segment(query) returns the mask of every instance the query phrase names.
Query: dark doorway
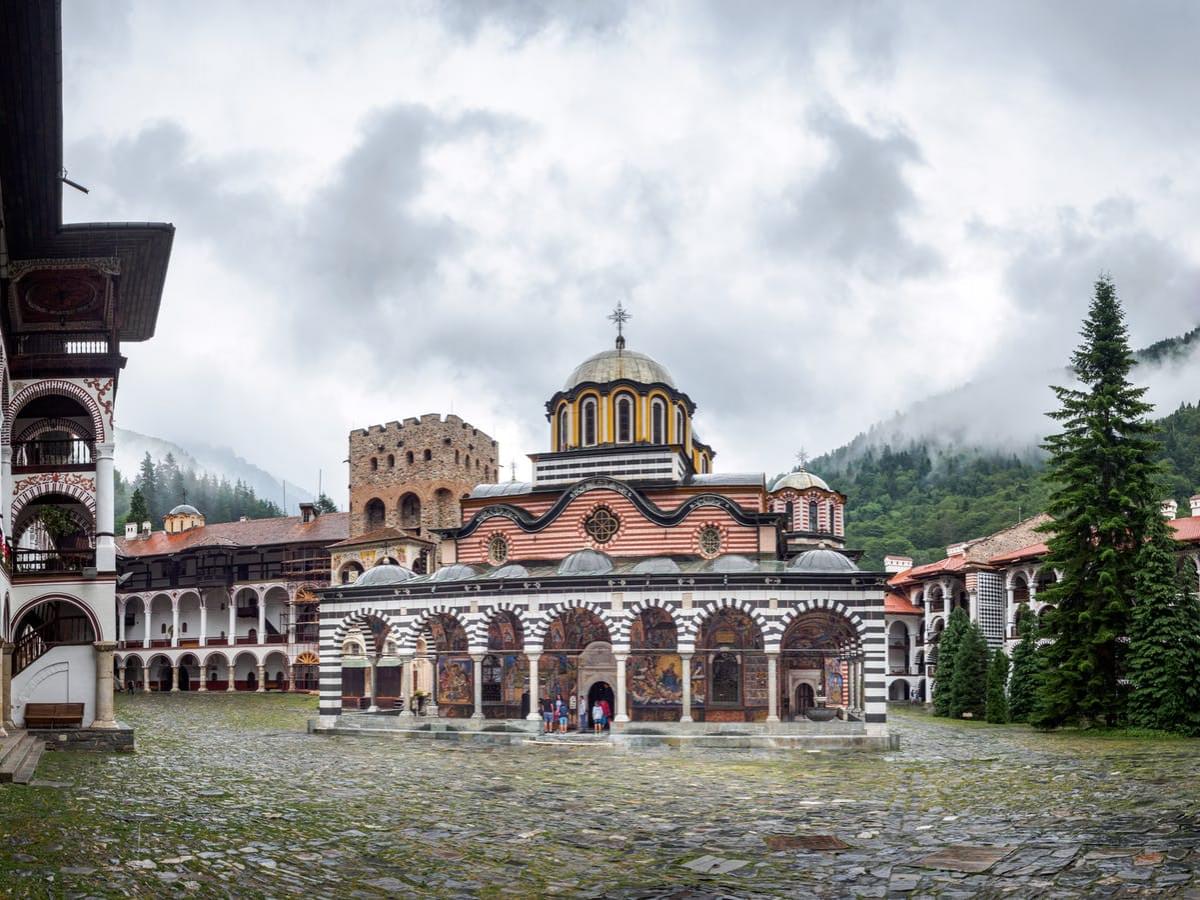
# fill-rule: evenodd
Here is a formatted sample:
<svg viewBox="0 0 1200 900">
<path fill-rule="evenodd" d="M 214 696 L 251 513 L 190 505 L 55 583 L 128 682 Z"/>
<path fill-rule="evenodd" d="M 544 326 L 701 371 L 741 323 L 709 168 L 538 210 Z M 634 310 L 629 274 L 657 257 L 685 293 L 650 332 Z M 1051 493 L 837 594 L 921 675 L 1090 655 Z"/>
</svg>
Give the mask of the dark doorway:
<svg viewBox="0 0 1200 900">
<path fill-rule="evenodd" d="M 600 681 L 593 684 L 589 690 L 587 700 L 587 713 L 590 721 L 591 710 L 595 704 L 601 701 L 607 701 L 611 714 L 615 716 L 615 696 L 612 687 L 606 682 Z"/>
<path fill-rule="evenodd" d="M 190 681 L 188 667 L 181 665 L 178 669 L 178 687 L 180 691 L 186 691 L 190 690 Z"/>
<path fill-rule="evenodd" d="M 257 691 L 257 676 L 255 672 L 252 671 L 248 673 L 246 680 L 246 690 L 251 691 Z"/>
<path fill-rule="evenodd" d="M 796 693 L 796 715 L 803 717 L 807 711 L 815 705 L 815 695 L 812 686 L 808 684 L 802 684 L 798 686 Z"/>
</svg>

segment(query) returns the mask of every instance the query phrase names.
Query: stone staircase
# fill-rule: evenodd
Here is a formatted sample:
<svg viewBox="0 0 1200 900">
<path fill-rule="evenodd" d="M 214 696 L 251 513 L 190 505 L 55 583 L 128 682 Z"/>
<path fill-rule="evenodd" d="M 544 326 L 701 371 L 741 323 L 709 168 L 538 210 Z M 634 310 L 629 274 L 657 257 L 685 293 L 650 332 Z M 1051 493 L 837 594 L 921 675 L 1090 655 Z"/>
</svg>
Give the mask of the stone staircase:
<svg viewBox="0 0 1200 900">
<path fill-rule="evenodd" d="M 45 740 L 22 730 L 17 730 L 5 738 L 0 739 L 0 783 L 28 784 L 32 779 L 42 755 L 45 751 Z"/>
</svg>

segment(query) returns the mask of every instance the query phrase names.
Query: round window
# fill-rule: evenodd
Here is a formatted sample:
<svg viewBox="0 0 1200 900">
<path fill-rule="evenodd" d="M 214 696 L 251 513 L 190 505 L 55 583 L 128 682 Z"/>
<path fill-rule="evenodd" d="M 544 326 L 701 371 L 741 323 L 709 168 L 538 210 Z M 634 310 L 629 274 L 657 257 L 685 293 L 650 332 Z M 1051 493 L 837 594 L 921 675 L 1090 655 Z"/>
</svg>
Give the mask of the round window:
<svg viewBox="0 0 1200 900">
<path fill-rule="evenodd" d="M 590 537 L 598 543 L 603 544 L 609 542 L 616 534 L 620 526 L 620 522 L 618 518 L 608 507 L 600 506 L 593 511 L 587 518 L 584 523 L 585 530 Z"/>
<path fill-rule="evenodd" d="M 699 547 L 702 554 L 709 557 L 718 555 L 721 551 L 721 535 L 719 529 L 713 525 L 707 525 L 702 528 L 699 533 L 698 538 Z"/>
<path fill-rule="evenodd" d="M 491 562 L 498 565 L 507 561 L 509 554 L 509 549 L 507 540 L 505 536 L 501 534 L 496 534 L 491 537 L 488 546 L 488 557 Z"/>
</svg>

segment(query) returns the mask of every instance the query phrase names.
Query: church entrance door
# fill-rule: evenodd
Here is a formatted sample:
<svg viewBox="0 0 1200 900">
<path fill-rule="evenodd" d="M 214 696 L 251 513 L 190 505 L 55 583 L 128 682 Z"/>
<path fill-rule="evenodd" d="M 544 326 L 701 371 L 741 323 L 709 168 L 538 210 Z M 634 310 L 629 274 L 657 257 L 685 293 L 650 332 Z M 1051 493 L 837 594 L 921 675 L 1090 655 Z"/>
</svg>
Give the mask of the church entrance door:
<svg viewBox="0 0 1200 900">
<path fill-rule="evenodd" d="M 796 693 L 796 715 L 802 718 L 809 709 L 815 706 L 815 695 L 812 686 L 806 683 L 803 683 L 798 686 Z"/>
<path fill-rule="evenodd" d="M 610 684 L 603 681 L 596 681 L 591 686 L 588 692 L 587 701 L 587 708 L 588 716 L 590 717 L 593 706 L 600 701 L 607 701 L 609 709 L 615 711 L 615 695 Z"/>
</svg>

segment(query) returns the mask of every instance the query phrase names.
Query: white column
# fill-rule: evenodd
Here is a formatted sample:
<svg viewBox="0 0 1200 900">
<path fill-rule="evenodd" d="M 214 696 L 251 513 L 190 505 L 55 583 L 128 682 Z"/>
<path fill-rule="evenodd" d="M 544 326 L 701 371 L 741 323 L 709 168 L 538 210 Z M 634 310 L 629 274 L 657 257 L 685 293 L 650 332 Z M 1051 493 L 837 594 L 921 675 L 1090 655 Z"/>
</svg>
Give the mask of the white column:
<svg viewBox="0 0 1200 900">
<path fill-rule="evenodd" d="M 972 590 L 968 592 L 969 617 L 971 621 L 978 624 L 979 620 L 978 615 L 978 594 L 977 590 Z"/>
<path fill-rule="evenodd" d="M 296 611 L 296 606 L 293 599 L 288 599 L 289 611 L 287 631 L 287 641 L 290 646 L 295 643 Z"/>
<path fill-rule="evenodd" d="M 526 720 L 540 721 L 542 717 L 538 709 L 539 696 L 538 671 L 538 661 L 541 653 L 526 653 L 529 667 L 529 685 L 530 707 Z"/>
<path fill-rule="evenodd" d="M 368 702 L 368 712 L 379 712 L 376 702 L 376 687 L 377 661 L 374 657 L 368 660 L 368 667 L 364 674 L 365 695 Z"/>
<path fill-rule="evenodd" d="M 172 631 L 171 635 L 170 646 L 174 648 L 179 646 L 179 599 L 178 595 L 171 595 L 172 615 Z"/>
<path fill-rule="evenodd" d="M 207 614 L 206 599 L 202 592 L 199 596 L 200 622 L 199 646 L 203 647 L 207 646 Z"/>
<path fill-rule="evenodd" d="M 627 653 L 613 653 L 616 661 L 616 705 L 613 723 L 624 723 L 629 721 L 626 706 L 626 669 Z"/>
<path fill-rule="evenodd" d="M 481 722 L 484 718 L 483 712 L 482 683 L 482 665 L 485 654 L 479 653 L 472 653 L 471 657 L 473 664 L 473 690 L 474 710 L 471 718 Z"/>
<path fill-rule="evenodd" d="M 261 664 L 256 665 L 257 679 L 257 685 L 256 692 L 265 692 L 266 689 L 265 684 L 265 666 Z"/>
<path fill-rule="evenodd" d="M 117 610 L 118 614 L 117 626 L 118 630 L 118 642 L 121 647 L 124 647 L 126 636 L 125 613 L 127 602 L 126 598 L 118 598 Z"/>
<path fill-rule="evenodd" d="M 226 692 L 232 692 L 236 690 L 235 683 L 235 666 L 232 662 L 227 665 L 227 675 L 228 675 Z"/>
<path fill-rule="evenodd" d="M 228 646 L 236 646 L 236 590 L 231 588 L 228 592 L 228 611 L 229 615 L 228 632 Z"/>
<path fill-rule="evenodd" d="M 906 629 L 909 636 L 909 657 L 907 661 L 907 672 L 912 673 L 918 671 L 916 660 L 919 649 L 917 642 L 917 636 L 914 629 L 910 627 L 906 623 Z"/>
<path fill-rule="evenodd" d="M 411 697 L 413 662 L 413 656 L 402 657 L 401 674 L 401 687 L 402 709 L 400 713 L 400 717 L 410 717 L 414 715 L 411 706 Z"/>
<path fill-rule="evenodd" d="M 1015 586 L 1010 582 L 1006 584 L 1006 620 L 1004 640 L 1009 640 L 1011 635 L 1015 629 L 1016 619 Z"/>
<path fill-rule="evenodd" d="M 143 649 L 150 649 L 151 643 L 152 595 L 143 599 L 144 614 L 143 627 L 144 636 L 143 639 Z"/>
<path fill-rule="evenodd" d="M 178 682 L 179 680 L 179 666 L 177 662 L 171 664 L 171 682 L 170 693 L 179 692 Z"/>
<path fill-rule="evenodd" d="M 96 563 L 98 572 L 110 573 L 116 571 L 116 554 L 114 536 L 114 444 L 110 442 L 95 444 L 96 486 Z"/>
<path fill-rule="evenodd" d="M 266 621 L 265 612 L 266 598 L 265 593 L 259 593 L 258 604 L 258 627 L 257 631 L 259 644 L 266 644 L 266 636 L 265 625 Z"/>
<path fill-rule="evenodd" d="M 778 662 L 779 656 L 778 652 L 767 652 L 768 668 L 768 709 L 767 722 L 779 722 L 778 707 Z"/>
<path fill-rule="evenodd" d="M 691 711 L 691 667 L 692 653 L 680 653 L 682 673 L 682 698 L 681 723 L 693 722 Z"/>
<path fill-rule="evenodd" d="M 13 495 L 12 460 L 12 446 L 5 446 L 0 449 L 0 524 L 4 533 L 11 538 L 13 531 L 10 520 Z"/>
<path fill-rule="evenodd" d="M 207 692 L 207 679 L 208 667 L 206 663 L 200 665 L 198 673 L 198 679 L 199 683 L 197 688 L 198 692 Z"/>
<path fill-rule="evenodd" d="M 142 667 L 143 681 L 143 692 L 147 693 L 151 691 L 150 684 L 151 669 L 148 663 L 143 663 Z"/>
</svg>

